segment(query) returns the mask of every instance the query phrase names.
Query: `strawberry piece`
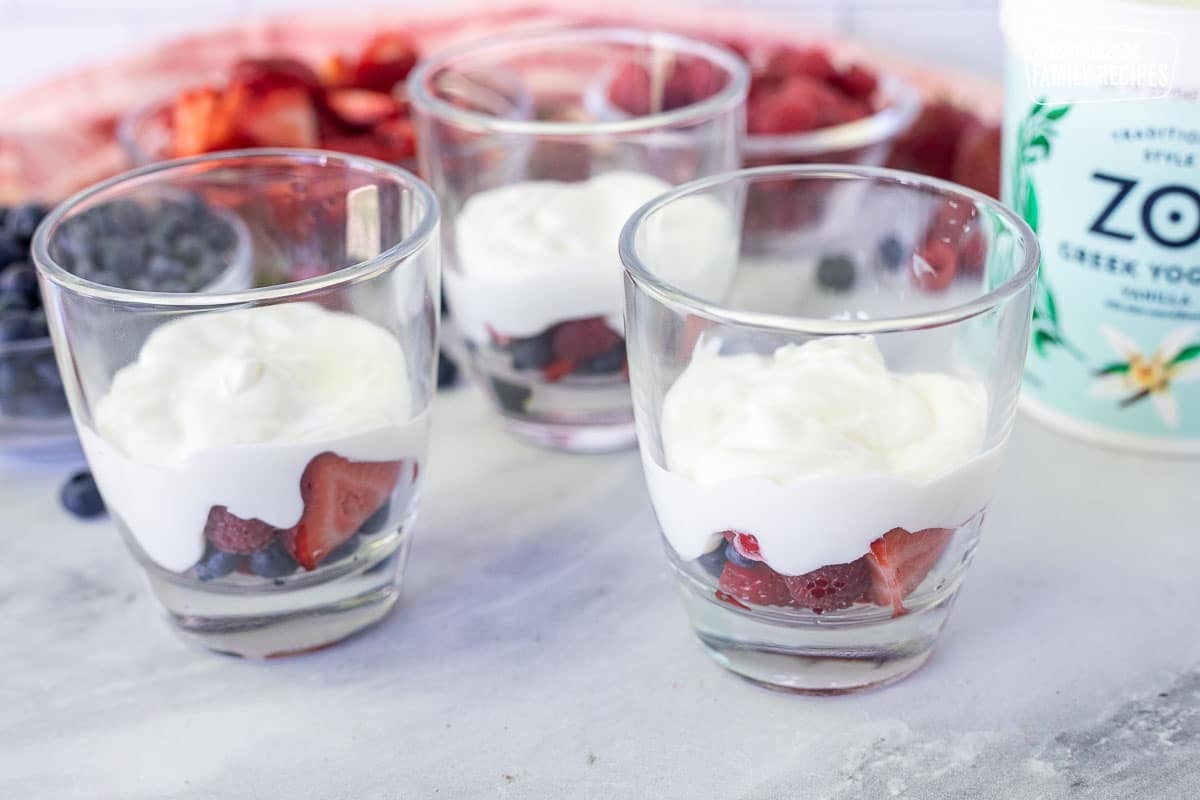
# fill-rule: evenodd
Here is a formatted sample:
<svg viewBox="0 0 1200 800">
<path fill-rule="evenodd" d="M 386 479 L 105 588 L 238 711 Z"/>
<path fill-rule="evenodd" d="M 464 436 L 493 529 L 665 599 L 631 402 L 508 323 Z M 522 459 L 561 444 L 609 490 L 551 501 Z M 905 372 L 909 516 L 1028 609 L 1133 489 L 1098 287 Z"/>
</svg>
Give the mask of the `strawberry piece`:
<svg viewBox="0 0 1200 800">
<path fill-rule="evenodd" d="M 557 358 L 542 368 L 542 375 L 544 380 L 551 383 L 560 381 L 575 371 L 576 363 L 576 359 L 572 358 Z"/>
<path fill-rule="evenodd" d="M 348 460 L 329 451 L 315 456 L 306 467 L 300 481 L 301 496 L 304 502 L 304 510 L 298 525 L 283 534 L 284 546 L 300 565 L 309 570 L 315 569 L 322 560 L 358 531 L 366 520 L 387 502 L 400 477 L 403 461 L 358 462 Z"/>
<path fill-rule="evenodd" d="M 792 597 L 784 578 L 766 565 L 761 563 L 748 567 L 743 567 L 727 560 L 722 570 L 719 580 L 720 591 L 738 600 L 759 605 L 787 606 L 792 604 Z"/>
<path fill-rule="evenodd" d="M 871 574 L 871 583 L 866 597 L 877 605 L 893 607 L 893 617 L 907 613 L 902 600 L 918 587 L 941 557 L 954 533 L 953 529 L 931 528 L 911 533 L 901 528 L 895 528 L 870 544 L 870 553 L 865 557 Z"/>
<path fill-rule="evenodd" d="M 864 598 L 871 585 L 872 573 L 866 556 L 849 563 L 825 566 L 800 576 L 785 576 L 784 580 L 796 605 L 820 613 L 847 608 Z"/>
<path fill-rule="evenodd" d="M 894 142 L 888 166 L 945 179 L 951 178 L 961 135 L 975 118 L 968 112 L 958 108 L 946 101 L 936 101 L 923 107 L 913 125 Z"/>
<path fill-rule="evenodd" d="M 958 143 L 951 170 L 951 180 L 998 199 L 1000 191 L 1001 131 L 998 125 L 987 125 L 976 121 L 965 128 Z"/>
<path fill-rule="evenodd" d="M 858 100 L 869 101 L 874 94 L 878 86 L 878 78 L 875 72 L 860 64 L 853 64 L 836 76 L 833 83 L 847 95 Z"/>
<path fill-rule="evenodd" d="M 926 291 L 939 291 L 948 287 L 953 280 L 958 268 L 958 255 L 956 246 L 940 240 L 927 241 L 912 257 L 911 267 L 915 280 L 919 287 Z"/>
<path fill-rule="evenodd" d="M 252 145 L 237 128 L 237 120 L 244 94 L 205 87 L 183 91 L 179 94 L 172 109 L 172 134 L 171 149 L 174 156 L 179 157 L 195 155 L 216 150 L 237 148 Z"/>
<path fill-rule="evenodd" d="M 368 41 L 353 71 L 353 87 L 388 93 L 398 84 L 403 82 L 417 62 L 417 51 L 413 42 L 407 35 L 393 32 L 379 34 Z"/>
<path fill-rule="evenodd" d="M 965 235 L 959 245 L 958 256 L 958 265 L 960 270 L 967 274 L 978 274 L 982 272 L 987 260 L 987 242 L 981 231 L 974 230 Z"/>
<path fill-rule="evenodd" d="M 763 74 L 769 77 L 784 78 L 795 76 L 806 76 L 828 84 L 834 82 L 838 76 L 837 70 L 832 63 L 826 51 L 818 47 L 798 48 L 784 46 L 776 49 L 769 56 Z"/>
<path fill-rule="evenodd" d="M 259 519 L 244 519 L 230 513 L 226 506 L 213 506 L 210 510 L 204 530 L 205 537 L 218 549 L 228 553 L 246 555 L 265 549 L 270 543 L 275 533 L 275 528 Z"/>
<path fill-rule="evenodd" d="M 307 65 L 295 59 L 275 57 L 276 58 L 243 59 L 235 64 L 231 71 L 230 86 L 242 86 L 252 94 L 265 95 L 281 89 L 302 89 L 314 95 L 322 91 L 320 80 L 316 73 Z"/>
<path fill-rule="evenodd" d="M 244 112 L 238 117 L 238 127 L 243 134 L 261 146 L 310 148 L 319 145 L 317 116 L 310 93 L 304 88 L 294 87 L 285 89 L 277 89 L 248 101 Z"/>
<path fill-rule="evenodd" d="M 632 115 L 643 115 L 649 113 L 651 104 L 650 93 L 650 81 L 648 73 L 641 65 L 631 62 L 626 62 L 619 67 L 608 88 L 609 99 L 615 106 Z"/>
<path fill-rule="evenodd" d="M 726 541 L 732 543 L 739 554 L 748 559 L 758 561 L 762 561 L 761 550 L 757 539 L 754 535 L 740 532 L 726 530 L 722 534 Z"/>
<path fill-rule="evenodd" d="M 608 352 L 621 341 L 622 337 L 609 326 L 603 317 L 592 317 L 559 323 L 553 329 L 551 335 L 552 352 L 556 358 L 562 359 L 581 360 Z"/>
<path fill-rule="evenodd" d="M 397 117 L 403 112 L 399 102 L 389 94 L 363 89 L 351 89 L 332 89 L 325 94 L 325 104 L 343 127 L 351 129 L 369 130 L 385 120 Z"/>
</svg>

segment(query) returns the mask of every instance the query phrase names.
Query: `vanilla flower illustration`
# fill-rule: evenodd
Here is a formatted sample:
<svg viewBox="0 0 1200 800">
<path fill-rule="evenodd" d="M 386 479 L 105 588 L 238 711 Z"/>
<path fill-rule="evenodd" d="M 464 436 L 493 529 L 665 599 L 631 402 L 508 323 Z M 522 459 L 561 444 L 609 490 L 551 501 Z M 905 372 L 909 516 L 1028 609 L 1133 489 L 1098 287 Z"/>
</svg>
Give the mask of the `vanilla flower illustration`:
<svg viewBox="0 0 1200 800">
<path fill-rule="evenodd" d="M 1110 364 L 1096 371 L 1096 380 L 1090 395 L 1098 397 L 1120 397 L 1119 406 L 1126 407 L 1149 397 L 1159 417 L 1167 427 L 1174 429 L 1180 425 L 1180 406 L 1171 391 L 1172 385 L 1200 380 L 1200 326 L 1191 325 L 1176 328 L 1167 334 L 1154 352 L 1147 357 L 1129 335 L 1109 326 L 1101 326 L 1101 332 L 1121 360 Z"/>
</svg>

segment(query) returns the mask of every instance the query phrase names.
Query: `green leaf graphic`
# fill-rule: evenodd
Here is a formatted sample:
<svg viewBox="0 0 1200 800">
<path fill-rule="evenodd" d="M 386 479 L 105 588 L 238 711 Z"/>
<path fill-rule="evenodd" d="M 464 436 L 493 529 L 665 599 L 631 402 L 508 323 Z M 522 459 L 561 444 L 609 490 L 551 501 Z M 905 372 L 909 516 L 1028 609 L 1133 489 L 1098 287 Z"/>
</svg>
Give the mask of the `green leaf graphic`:
<svg viewBox="0 0 1200 800">
<path fill-rule="evenodd" d="M 1051 149 L 1051 145 L 1048 137 L 1044 133 L 1040 133 L 1032 138 L 1023 150 L 1023 157 L 1026 163 L 1033 163 L 1042 158 L 1049 156 Z M 1035 152 L 1040 150 L 1040 154 Z"/>
<path fill-rule="evenodd" d="M 1115 362 L 1104 367 L 1096 371 L 1095 374 L 1097 377 L 1116 374 L 1127 374 L 1130 369 L 1130 365 L 1125 362 Z"/>
<path fill-rule="evenodd" d="M 1049 120 L 1058 120 L 1065 116 L 1070 111 L 1071 107 L 1070 105 L 1064 105 L 1060 106 L 1054 107 L 1045 113 L 1046 118 Z"/>
<path fill-rule="evenodd" d="M 1060 344 L 1058 338 L 1052 334 L 1044 330 L 1036 330 L 1033 335 L 1034 346 L 1040 356 L 1046 356 L 1046 350 L 1045 348 L 1047 344 Z"/>
<path fill-rule="evenodd" d="M 1032 183 L 1027 181 L 1026 185 L 1022 208 L 1022 215 L 1032 230 L 1036 233 L 1038 229 L 1039 217 L 1039 210 L 1036 192 Z"/>
<path fill-rule="evenodd" d="M 1044 300 L 1046 308 L 1046 314 L 1057 329 L 1058 321 L 1058 314 L 1056 302 L 1053 295 L 1043 282 Z"/>
<path fill-rule="evenodd" d="M 1172 365 L 1178 364 L 1195 359 L 1200 356 L 1200 344 L 1194 344 L 1186 347 L 1171 360 Z"/>
</svg>

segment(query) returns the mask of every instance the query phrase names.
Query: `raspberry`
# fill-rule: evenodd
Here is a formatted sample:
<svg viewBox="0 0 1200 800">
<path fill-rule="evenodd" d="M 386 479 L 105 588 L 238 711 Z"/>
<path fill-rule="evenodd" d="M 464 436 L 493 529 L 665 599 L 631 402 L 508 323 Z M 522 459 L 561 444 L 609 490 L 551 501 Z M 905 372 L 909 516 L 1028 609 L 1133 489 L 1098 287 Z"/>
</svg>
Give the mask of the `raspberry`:
<svg viewBox="0 0 1200 800">
<path fill-rule="evenodd" d="M 767 76 L 786 78 L 792 76 L 805 76 L 827 83 L 833 82 L 839 75 L 826 52 L 818 47 L 796 48 L 786 46 L 775 49 L 769 57 L 764 71 Z"/>
<path fill-rule="evenodd" d="M 605 353 L 621 341 L 622 337 L 610 328 L 603 317 L 591 317 L 586 319 L 572 320 L 558 324 L 552 331 L 552 349 L 555 357 L 559 359 L 581 360 Z"/>
<path fill-rule="evenodd" d="M 724 531 L 722 534 L 726 541 L 732 543 L 739 554 L 748 559 L 756 561 L 762 561 L 760 547 L 756 537 L 754 535 L 735 531 Z"/>
<path fill-rule="evenodd" d="M 869 101 L 877 89 L 878 81 L 876 73 L 860 64 L 853 64 L 837 76 L 834 82 L 845 94 L 858 100 Z"/>
<path fill-rule="evenodd" d="M 785 576 L 784 580 L 796 605 L 810 609 L 817 613 L 847 608 L 863 599 L 871 584 L 871 571 L 865 556 L 849 563 L 825 566 L 800 576 Z"/>
<path fill-rule="evenodd" d="M 263 549 L 269 545 L 275 532 L 273 527 L 258 519 L 243 519 L 232 514 L 223 506 L 215 506 L 210 509 L 204 531 L 205 536 L 216 548 L 227 553 L 240 554 L 249 554 Z"/>
</svg>

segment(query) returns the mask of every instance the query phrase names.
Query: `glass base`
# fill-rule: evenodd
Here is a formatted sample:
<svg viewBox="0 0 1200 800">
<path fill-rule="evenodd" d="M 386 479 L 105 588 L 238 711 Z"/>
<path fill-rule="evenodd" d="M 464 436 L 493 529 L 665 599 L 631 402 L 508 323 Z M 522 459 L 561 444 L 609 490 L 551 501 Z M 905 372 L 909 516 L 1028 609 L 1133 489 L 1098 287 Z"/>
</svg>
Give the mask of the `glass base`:
<svg viewBox="0 0 1200 800">
<path fill-rule="evenodd" d="M 150 583 L 175 630 L 184 638 L 218 652 L 245 657 L 264 658 L 284 656 L 324 648 L 372 625 L 384 618 L 399 598 L 400 579 L 408 552 L 410 536 L 405 533 L 384 539 L 392 547 L 365 547 L 342 569 L 320 582 L 279 583 L 277 587 L 243 591 L 225 591 L 165 573 L 148 571 Z"/>
<path fill-rule="evenodd" d="M 543 448 L 579 453 L 603 453 L 628 449 L 636 445 L 636 430 L 633 421 L 609 424 L 583 424 L 553 423 L 515 419 L 511 417 L 504 417 L 505 427 L 516 436 Z"/>
<path fill-rule="evenodd" d="M 871 606 L 838 612 L 836 616 L 782 611 L 778 613 L 743 610 L 701 592 L 700 587 L 687 579 L 680 581 L 686 609 L 697 636 L 717 662 L 734 673 L 758 685 L 787 692 L 820 695 L 842 694 L 876 688 L 898 681 L 918 669 L 928 659 L 953 604 L 957 586 L 922 603 L 909 604 L 910 612 L 894 618 L 889 610 Z"/>
</svg>

